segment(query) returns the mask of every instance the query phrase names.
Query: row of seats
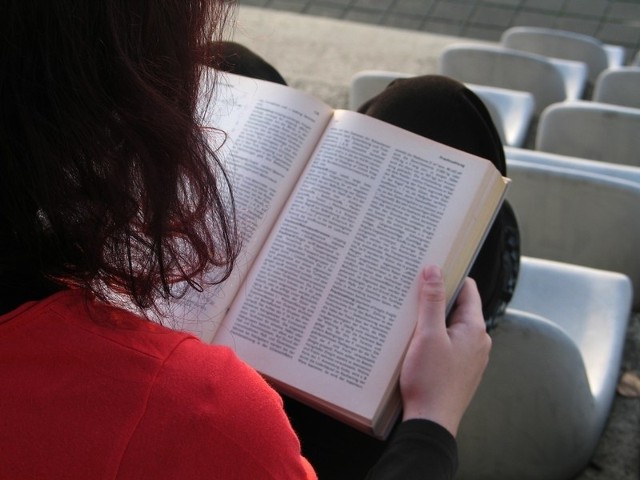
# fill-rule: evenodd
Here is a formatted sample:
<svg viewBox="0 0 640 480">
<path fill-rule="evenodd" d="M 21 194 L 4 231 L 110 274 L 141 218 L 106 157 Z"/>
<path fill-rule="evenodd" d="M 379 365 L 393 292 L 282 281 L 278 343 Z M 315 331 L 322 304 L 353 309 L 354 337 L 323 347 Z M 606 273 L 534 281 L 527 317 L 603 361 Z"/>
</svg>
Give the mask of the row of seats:
<svg viewBox="0 0 640 480">
<path fill-rule="evenodd" d="M 640 109 L 640 68 L 623 66 L 622 51 L 583 35 L 537 28 L 517 27 L 505 31 L 500 47 L 585 63 L 588 73 L 581 99 L 572 97 L 570 85 L 580 84 L 579 71 L 565 70 L 566 99 L 543 106 L 536 122 L 534 150 L 506 147 L 508 170 L 514 185 L 508 197 L 519 216 L 523 254 L 572 264 L 585 265 L 596 270 L 578 273 L 574 279 L 545 277 L 535 284 L 529 284 L 530 276 L 523 270 L 527 301 L 517 294 L 509 307 L 539 314 L 563 330 L 552 335 L 537 321 L 523 322 L 519 331 L 536 336 L 535 345 L 522 341 L 516 354 L 497 337 L 498 354 L 505 358 L 496 362 L 481 390 L 475 414 L 470 421 L 478 422 L 481 410 L 488 410 L 496 394 L 507 396 L 514 392 L 500 392 L 503 379 L 515 376 L 514 365 L 527 372 L 526 377 L 549 395 L 549 402 L 527 402 L 527 408 L 555 408 L 560 416 L 555 419 L 562 427 L 545 422 L 536 424 L 549 413 L 534 414 L 526 432 L 535 432 L 533 441 L 520 442 L 513 452 L 512 460 L 525 459 L 525 464 L 546 463 L 547 472 L 537 471 L 537 478 L 568 478 L 588 461 L 606 421 L 615 391 L 629 309 L 640 310 L 640 262 L 635 247 L 640 239 L 640 226 L 637 209 L 640 204 Z M 596 276 L 622 272 L 618 285 L 609 290 Z M 575 286 L 573 296 L 593 304 L 575 316 L 565 308 L 578 308 L 570 290 Z M 472 442 L 464 441 L 465 456 L 482 455 L 477 448 L 482 442 L 477 438 Z M 549 350 L 553 365 L 549 366 L 527 348 Z M 504 424 L 490 431 L 495 435 L 515 432 Z M 525 479 L 527 474 L 511 463 L 511 473 Z M 487 469 L 494 471 L 504 465 L 502 460 Z M 561 371 L 561 379 L 548 370 L 554 367 Z M 563 332 L 572 340 L 561 346 Z M 505 409 L 514 404 L 501 397 Z M 557 392 L 565 388 L 566 402 Z M 549 311 L 540 314 L 539 306 L 547 306 Z M 505 422 L 505 416 L 499 415 L 492 420 Z M 481 431 L 477 423 L 469 432 Z M 518 336 L 512 331 L 509 342 Z M 597 305 L 604 306 L 596 315 Z M 465 478 L 475 478 L 469 471 Z M 535 364 L 532 370 L 526 360 Z M 552 451 L 557 457 L 546 457 Z M 571 386 L 563 384 L 570 378 Z"/>
<path fill-rule="evenodd" d="M 461 427 L 459 438 L 461 462 L 460 479 L 571 479 L 589 462 L 604 428 L 615 395 L 628 319 L 632 309 L 640 310 L 640 257 L 636 254 L 640 238 L 640 224 L 637 210 L 640 205 L 640 109 L 636 109 L 639 95 L 638 67 L 623 67 L 622 51 L 584 36 L 545 29 L 518 27 L 506 30 L 499 45 L 493 47 L 453 46 L 443 52 L 438 66 L 439 72 L 467 82 L 529 92 L 536 102 L 533 114 L 525 108 L 517 118 L 521 129 L 532 123 L 534 149 L 516 148 L 522 144 L 511 143 L 506 149 L 508 173 L 513 182 L 508 197 L 517 215 L 521 233 L 523 260 L 518 286 L 502 323 L 493 335 L 494 347 L 488 371 Z"/>
<path fill-rule="evenodd" d="M 503 88 L 494 84 L 513 86 L 513 84 L 496 82 L 487 85 L 490 79 L 467 75 L 458 70 L 442 67 L 440 73 L 460 79 L 483 100 L 492 117 L 504 144 L 511 147 L 529 146 L 542 151 L 614 163 L 640 166 L 640 110 L 640 97 L 638 107 L 629 107 L 601 101 L 567 100 L 550 103 L 536 115 L 535 107 L 536 101 L 533 92 Z M 411 74 L 389 71 L 369 70 L 356 73 L 352 79 L 349 95 L 349 108 L 354 110 L 365 101 L 382 91 L 393 79 L 411 77 Z M 637 72 L 639 76 L 633 94 L 640 96 L 640 67 Z M 473 63 L 466 63 L 461 57 L 461 64 L 473 71 Z M 446 49 L 446 55 L 459 50 Z M 621 91 L 614 86 L 611 90 Z M 532 127 L 535 117 L 535 128 Z"/>
<path fill-rule="evenodd" d="M 606 47 L 608 63 L 597 75 L 583 60 L 554 60 L 535 52 L 517 51 L 504 45 L 490 46 L 454 45 L 442 52 L 437 72 L 460 79 L 484 101 L 505 143 L 508 173 L 513 181 L 507 197 L 517 215 L 522 238 L 522 265 L 515 293 L 503 319 L 492 334 L 493 348 L 490 363 L 478 392 L 462 422 L 458 437 L 461 465 L 457 479 L 494 479 L 569 480 L 588 464 L 605 426 L 615 394 L 628 320 L 632 309 L 640 310 L 640 258 L 636 252 L 640 237 L 637 209 L 640 204 L 640 165 L 639 123 L 626 127 L 615 124 L 622 110 L 637 111 L 600 99 L 585 101 L 582 89 L 593 87 L 593 95 L 600 94 L 597 84 L 615 64 L 615 71 L 623 70 L 621 52 L 613 46 Z M 353 109 L 380 91 L 393 79 L 412 76 L 401 72 L 369 71 L 356 73 L 350 87 L 349 106 Z M 536 148 L 522 148 L 532 122 Z M 537 65 L 537 72 L 524 66 Z M 630 91 L 638 93 L 638 82 Z"/>
<path fill-rule="evenodd" d="M 444 49 L 438 60 L 438 71 L 443 74 L 462 79 L 472 83 L 483 83 L 510 89 L 528 91 L 535 96 L 537 113 L 550 104 L 560 101 L 586 99 L 584 93 L 587 86 L 587 65 L 582 62 L 543 56 L 537 54 L 510 49 L 500 45 L 489 45 L 474 43 L 458 43 Z M 595 101 L 615 103 L 630 106 L 639 106 L 640 98 L 637 87 L 640 76 L 640 66 L 620 66 L 602 69 L 593 80 L 592 91 L 588 98 Z"/>
<path fill-rule="evenodd" d="M 510 146 L 522 146 L 525 142 L 535 107 L 535 100 L 533 94 L 525 91 L 508 89 L 493 85 L 465 82 L 468 88 L 474 91 L 484 102 L 495 124 L 504 144 Z M 382 91 L 392 80 L 414 76 L 407 73 L 382 70 L 366 70 L 357 73 L 353 76 L 349 87 L 348 102 L 348 108 L 355 111 L 366 101 Z"/>
<path fill-rule="evenodd" d="M 574 158 L 526 149 L 506 147 L 507 169 L 513 183 L 507 197 L 517 214 L 521 236 L 522 264 L 515 294 L 492 337 L 493 347 L 489 365 L 477 394 L 463 420 L 458 437 L 461 465 L 457 479 L 493 479 L 568 480 L 585 468 L 594 453 L 606 424 L 613 401 L 620 370 L 627 325 L 631 310 L 640 310 L 640 259 L 637 254 L 640 232 L 637 209 L 640 204 L 640 168 Z"/>
<path fill-rule="evenodd" d="M 638 209 L 640 202 L 640 168 L 588 160 L 526 149 L 506 147 L 507 169 L 513 184 L 507 197 L 517 214 L 521 234 L 523 261 L 516 292 L 505 317 L 492 336 L 494 346 L 488 370 L 461 427 L 459 437 L 461 464 L 459 479 L 570 479 L 587 465 L 597 446 L 610 412 L 620 371 L 625 335 L 630 312 L 640 310 L 640 257 L 636 254 L 640 236 Z"/>
<path fill-rule="evenodd" d="M 538 27 L 518 26 L 506 29 L 500 39 L 500 43 L 507 48 L 538 54 L 547 57 L 558 58 L 581 62 L 587 66 L 587 80 L 593 83 L 602 71 L 611 68 L 623 67 L 625 53 L 624 48 L 619 46 L 606 44 L 591 36 L 569 31 Z"/>
</svg>

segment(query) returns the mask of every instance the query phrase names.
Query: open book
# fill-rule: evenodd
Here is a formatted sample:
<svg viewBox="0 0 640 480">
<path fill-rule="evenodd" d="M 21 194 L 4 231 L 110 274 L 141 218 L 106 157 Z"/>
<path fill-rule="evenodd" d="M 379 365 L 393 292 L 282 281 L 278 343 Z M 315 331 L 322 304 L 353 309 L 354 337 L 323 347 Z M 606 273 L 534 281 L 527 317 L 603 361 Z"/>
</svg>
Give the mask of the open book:
<svg viewBox="0 0 640 480">
<path fill-rule="evenodd" d="M 245 246 L 232 277 L 214 290 L 184 300 L 184 316 L 191 322 L 186 327 L 208 342 L 227 345 L 268 379 L 278 390 L 372 435 L 385 438 L 401 409 L 397 383 L 401 363 L 416 322 L 418 274 L 424 264 L 438 264 L 443 270 L 448 297 L 452 302 L 502 201 L 508 182 L 489 162 L 360 114 L 331 108 L 314 97 L 291 88 L 225 73 L 219 74 L 214 98 L 202 121 L 227 133 L 226 139 L 218 153 L 231 178 L 236 199 L 238 219 Z M 211 142 L 222 144 L 220 133 L 212 129 Z"/>
</svg>

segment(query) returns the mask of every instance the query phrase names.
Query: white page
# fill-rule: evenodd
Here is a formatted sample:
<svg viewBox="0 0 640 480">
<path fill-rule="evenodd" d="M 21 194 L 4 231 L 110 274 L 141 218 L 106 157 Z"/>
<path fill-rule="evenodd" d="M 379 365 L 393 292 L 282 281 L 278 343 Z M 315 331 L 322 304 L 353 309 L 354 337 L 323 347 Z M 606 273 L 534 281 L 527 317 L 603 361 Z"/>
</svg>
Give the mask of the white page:
<svg viewBox="0 0 640 480">
<path fill-rule="evenodd" d="M 192 291 L 175 306 L 172 315 L 179 320 L 183 329 L 193 332 L 206 341 L 210 341 L 249 267 L 268 235 L 270 226 L 279 214 L 332 112 L 328 106 L 308 94 L 284 86 L 226 73 L 218 73 L 213 96 L 208 106 L 203 100 L 200 108 L 210 141 L 230 178 L 237 210 L 238 228 L 243 243 L 243 247 L 231 277 L 221 285 L 207 288 L 201 293 Z"/>
</svg>

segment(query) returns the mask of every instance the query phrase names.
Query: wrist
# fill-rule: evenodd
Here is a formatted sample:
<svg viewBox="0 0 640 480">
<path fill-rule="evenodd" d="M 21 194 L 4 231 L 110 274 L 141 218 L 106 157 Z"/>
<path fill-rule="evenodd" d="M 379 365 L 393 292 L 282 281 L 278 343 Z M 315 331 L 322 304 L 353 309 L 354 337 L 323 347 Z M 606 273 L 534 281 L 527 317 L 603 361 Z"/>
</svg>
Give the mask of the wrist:
<svg viewBox="0 0 640 480">
<path fill-rule="evenodd" d="M 437 409 L 418 408 L 407 407 L 403 411 L 402 421 L 417 420 L 427 420 L 435 423 L 446 429 L 455 439 L 460 421 L 460 416 L 447 413 L 445 411 Z"/>
</svg>

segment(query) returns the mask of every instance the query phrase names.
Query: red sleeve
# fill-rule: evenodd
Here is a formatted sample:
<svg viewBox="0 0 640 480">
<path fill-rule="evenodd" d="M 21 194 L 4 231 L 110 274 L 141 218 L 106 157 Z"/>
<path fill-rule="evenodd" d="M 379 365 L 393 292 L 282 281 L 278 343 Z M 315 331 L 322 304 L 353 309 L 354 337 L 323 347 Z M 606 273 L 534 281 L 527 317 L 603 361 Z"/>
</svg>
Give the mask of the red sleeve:
<svg viewBox="0 0 640 480">
<path fill-rule="evenodd" d="M 139 478 L 170 479 L 179 478 L 296 479 L 317 479 L 313 469 L 301 455 L 299 442 L 284 412 L 281 399 L 254 370 L 242 362 L 228 348 L 206 345 L 195 339 L 188 339 L 181 343 L 166 361 L 154 381 L 148 397 L 145 411 L 132 434 L 121 464 L 118 478 Z"/>
</svg>

